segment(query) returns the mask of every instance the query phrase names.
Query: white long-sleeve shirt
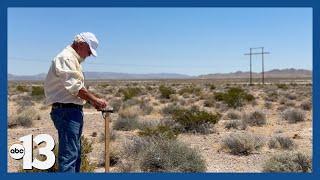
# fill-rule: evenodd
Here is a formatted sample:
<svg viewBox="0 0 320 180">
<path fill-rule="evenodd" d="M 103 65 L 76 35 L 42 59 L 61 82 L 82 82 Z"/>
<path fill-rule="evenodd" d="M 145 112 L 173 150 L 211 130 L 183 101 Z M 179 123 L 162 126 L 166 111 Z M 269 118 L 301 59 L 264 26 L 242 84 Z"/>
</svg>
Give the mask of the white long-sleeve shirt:
<svg viewBox="0 0 320 180">
<path fill-rule="evenodd" d="M 84 76 L 82 70 L 82 68 L 80 64 L 83 60 L 71 46 L 68 46 L 54 58 L 45 80 L 44 88 L 46 99 L 45 101 L 46 105 L 50 105 L 56 102 L 65 103 L 72 103 L 82 105 L 86 102 L 77 96 L 78 93 L 81 88 L 84 87 Z"/>
</svg>

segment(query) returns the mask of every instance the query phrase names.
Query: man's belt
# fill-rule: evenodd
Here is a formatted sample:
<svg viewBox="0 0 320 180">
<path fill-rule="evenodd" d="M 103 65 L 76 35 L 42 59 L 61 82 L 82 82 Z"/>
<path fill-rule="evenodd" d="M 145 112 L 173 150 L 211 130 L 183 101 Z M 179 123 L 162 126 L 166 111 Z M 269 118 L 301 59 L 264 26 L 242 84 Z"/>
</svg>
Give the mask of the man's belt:
<svg viewBox="0 0 320 180">
<path fill-rule="evenodd" d="M 55 102 L 57 103 L 53 103 L 52 106 L 53 109 L 62 108 L 75 108 L 82 109 L 83 107 L 83 105 L 81 105 L 70 103 L 61 103 Z"/>
</svg>

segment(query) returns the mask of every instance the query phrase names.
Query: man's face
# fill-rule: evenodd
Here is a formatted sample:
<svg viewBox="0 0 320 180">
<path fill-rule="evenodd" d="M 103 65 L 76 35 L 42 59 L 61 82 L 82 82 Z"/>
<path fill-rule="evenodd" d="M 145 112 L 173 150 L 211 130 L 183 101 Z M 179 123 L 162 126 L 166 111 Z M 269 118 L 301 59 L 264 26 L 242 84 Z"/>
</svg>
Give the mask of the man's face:
<svg viewBox="0 0 320 180">
<path fill-rule="evenodd" d="M 83 58 L 84 58 L 84 59 L 92 54 L 90 48 L 88 44 L 84 42 L 80 42 L 79 45 L 79 50 L 78 54 Z"/>
</svg>

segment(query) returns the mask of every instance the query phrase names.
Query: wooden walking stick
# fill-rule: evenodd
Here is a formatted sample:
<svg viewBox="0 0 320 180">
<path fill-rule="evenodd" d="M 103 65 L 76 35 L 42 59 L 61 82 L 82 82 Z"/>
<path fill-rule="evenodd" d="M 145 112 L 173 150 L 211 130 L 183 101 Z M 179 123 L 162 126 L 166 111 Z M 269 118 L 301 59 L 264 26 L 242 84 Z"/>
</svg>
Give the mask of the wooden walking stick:
<svg viewBox="0 0 320 180">
<path fill-rule="evenodd" d="M 113 113 L 113 108 L 107 108 L 102 110 L 102 115 L 105 121 L 105 172 L 109 172 L 110 162 L 110 153 L 109 149 L 110 139 L 110 132 L 109 125 L 111 120 L 110 117 L 110 113 Z"/>
</svg>

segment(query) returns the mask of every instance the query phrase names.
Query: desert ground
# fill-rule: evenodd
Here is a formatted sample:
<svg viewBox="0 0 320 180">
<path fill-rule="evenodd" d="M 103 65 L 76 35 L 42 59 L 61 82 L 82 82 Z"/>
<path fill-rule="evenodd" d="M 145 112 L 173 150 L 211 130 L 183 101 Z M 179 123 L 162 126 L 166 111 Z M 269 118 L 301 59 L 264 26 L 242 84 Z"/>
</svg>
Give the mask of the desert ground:
<svg viewBox="0 0 320 180">
<path fill-rule="evenodd" d="M 265 85 L 258 84 L 248 85 L 245 80 L 194 80 L 103 80 L 86 82 L 87 88 L 99 96 L 106 99 L 109 104 L 115 111 L 111 116 L 111 172 L 264 172 L 285 171 L 312 172 L 312 85 L 310 80 L 296 81 L 292 79 L 274 80 L 267 80 Z M 30 134 L 36 135 L 43 133 L 51 135 L 58 143 L 57 132 L 50 118 L 51 106 L 44 106 L 43 82 L 37 81 L 9 81 L 8 86 L 8 147 L 18 142 L 20 137 Z M 92 172 L 104 172 L 104 121 L 101 114 L 89 105 L 84 105 L 84 124 L 83 135 L 90 147 L 84 158 L 87 163 L 83 166 L 83 171 Z M 16 172 L 21 171 L 22 161 L 12 159 L 8 154 L 8 172 Z"/>
</svg>

